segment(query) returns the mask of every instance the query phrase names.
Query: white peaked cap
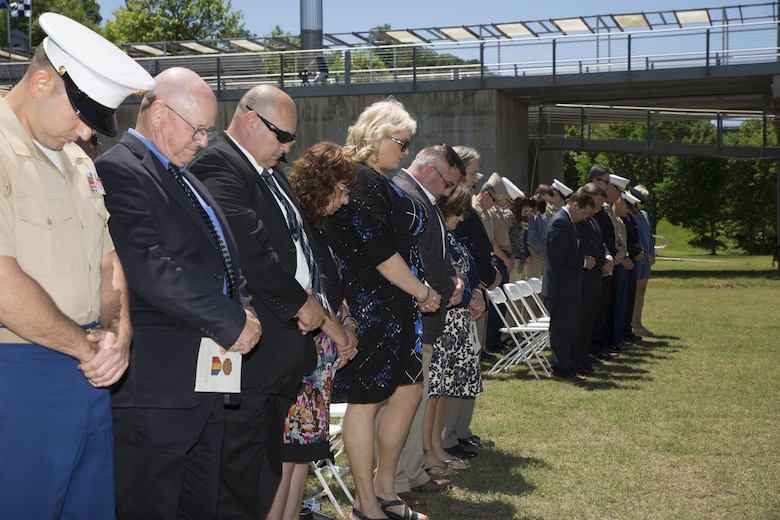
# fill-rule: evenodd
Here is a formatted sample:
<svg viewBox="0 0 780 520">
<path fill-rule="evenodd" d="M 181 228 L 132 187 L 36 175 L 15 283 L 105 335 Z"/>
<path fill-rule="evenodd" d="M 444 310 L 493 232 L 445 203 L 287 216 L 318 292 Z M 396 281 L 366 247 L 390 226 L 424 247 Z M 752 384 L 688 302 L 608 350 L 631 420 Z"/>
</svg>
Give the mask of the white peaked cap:
<svg viewBox="0 0 780 520">
<path fill-rule="evenodd" d="M 506 177 L 502 177 L 503 182 L 508 193 L 510 198 L 521 198 L 525 196 L 524 192 L 517 187 L 511 180 Z"/>
<path fill-rule="evenodd" d="M 609 182 L 613 185 L 617 187 L 622 191 L 625 190 L 629 182 L 629 179 L 613 174 L 609 174 L 610 181 Z"/>
<path fill-rule="evenodd" d="M 629 204 L 634 205 L 640 202 L 641 202 L 639 198 L 635 197 L 629 190 L 621 192 L 621 197 L 629 203 Z"/>
<path fill-rule="evenodd" d="M 553 179 L 552 187 L 556 189 L 562 196 L 564 199 L 573 193 L 573 190 L 557 179 Z"/>
<path fill-rule="evenodd" d="M 108 136 L 116 135 L 115 111 L 130 94 L 142 95 L 155 87 L 155 83 L 150 74 L 130 57 L 109 41 L 76 21 L 56 13 L 45 13 L 38 18 L 40 25 L 47 35 L 43 42 L 44 52 L 54 68 L 64 80 L 69 99 L 75 111 L 86 124 Z"/>
</svg>

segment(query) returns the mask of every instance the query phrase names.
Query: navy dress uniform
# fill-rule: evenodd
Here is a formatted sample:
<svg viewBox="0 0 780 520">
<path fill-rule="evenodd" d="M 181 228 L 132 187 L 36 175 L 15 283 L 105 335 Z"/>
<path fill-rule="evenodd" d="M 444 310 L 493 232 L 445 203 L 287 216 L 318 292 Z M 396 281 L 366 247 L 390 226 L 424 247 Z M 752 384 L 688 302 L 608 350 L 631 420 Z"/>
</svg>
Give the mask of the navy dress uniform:
<svg viewBox="0 0 780 520">
<path fill-rule="evenodd" d="M 125 287 L 118 270 L 113 269 L 115 257 L 106 225 L 108 216 L 102 199 L 103 188 L 90 159 L 71 141 L 94 129 L 112 137 L 116 132 L 115 110 L 129 94 L 154 87 L 151 76 L 117 47 L 85 27 L 61 15 L 46 12 L 38 21 L 47 35 L 23 80 L 0 100 L 0 288 L 0 465 L 0 517 L 40 519 L 75 518 L 114 519 L 113 438 L 109 389 L 86 377 L 75 354 L 95 350 L 80 327 L 95 327 L 101 319 L 105 328 L 113 331 L 121 322 L 123 334 L 117 334 L 120 351 L 129 344 L 129 321 L 109 310 L 122 300 L 112 289 Z M 116 362 L 119 374 L 125 369 L 121 362 Z"/>
</svg>

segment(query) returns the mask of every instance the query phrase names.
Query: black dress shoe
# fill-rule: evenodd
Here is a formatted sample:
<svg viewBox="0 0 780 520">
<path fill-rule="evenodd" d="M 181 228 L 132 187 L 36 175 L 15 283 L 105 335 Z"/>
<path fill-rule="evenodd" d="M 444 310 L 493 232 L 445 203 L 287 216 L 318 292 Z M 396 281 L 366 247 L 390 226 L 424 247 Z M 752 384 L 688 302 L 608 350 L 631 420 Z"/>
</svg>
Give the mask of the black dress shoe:
<svg viewBox="0 0 780 520">
<path fill-rule="evenodd" d="M 465 448 L 481 448 L 492 447 L 496 444 L 492 440 L 482 439 L 478 435 L 473 435 L 469 437 L 462 439 L 458 439 L 459 444 Z"/>
<path fill-rule="evenodd" d="M 459 444 L 457 444 L 450 448 L 444 448 L 447 453 L 457 458 L 464 459 L 476 458 L 480 454 L 476 451 L 467 449 Z"/>
</svg>

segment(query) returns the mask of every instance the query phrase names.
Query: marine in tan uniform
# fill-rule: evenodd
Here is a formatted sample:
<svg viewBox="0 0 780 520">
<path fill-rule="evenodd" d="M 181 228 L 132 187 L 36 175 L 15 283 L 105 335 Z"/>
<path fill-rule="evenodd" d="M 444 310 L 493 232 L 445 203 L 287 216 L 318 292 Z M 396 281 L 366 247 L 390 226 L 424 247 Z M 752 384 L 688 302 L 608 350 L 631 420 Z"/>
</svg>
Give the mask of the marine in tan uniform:
<svg viewBox="0 0 780 520">
<path fill-rule="evenodd" d="M 21 81 L 0 100 L 0 320 L 0 435 L 4 448 L 0 452 L 0 509 L 4 518 L 114 518 L 113 443 L 109 389 L 127 369 L 131 333 L 124 276 L 105 225 L 108 217 L 103 201 L 103 189 L 92 162 L 73 140 L 90 138 L 95 129 L 107 135 L 116 134 L 115 110 L 129 93 L 154 86 L 152 78 L 130 58 L 100 36 L 64 16 L 46 12 L 38 21 L 47 35 Z"/>
</svg>

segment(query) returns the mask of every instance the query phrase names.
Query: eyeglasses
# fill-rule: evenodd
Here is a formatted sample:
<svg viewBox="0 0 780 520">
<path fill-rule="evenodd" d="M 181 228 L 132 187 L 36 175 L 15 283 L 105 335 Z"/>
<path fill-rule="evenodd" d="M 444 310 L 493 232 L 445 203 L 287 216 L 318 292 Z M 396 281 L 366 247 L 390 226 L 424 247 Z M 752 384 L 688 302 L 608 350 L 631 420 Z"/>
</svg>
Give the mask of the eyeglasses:
<svg viewBox="0 0 780 520">
<path fill-rule="evenodd" d="M 199 141 L 205 137 L 211 138 L 216 132 L 216 128 L 212 127 L 197 127 L 192 124 L 186 119 L 163 101 L 163 105 L 176 115 L 189 126 L 193 129 L 192 141 Z"/>
<path fill-rule="evenodd" d="M 495 198 L 491 192 L 486 190 L 485 192 L 487 193 L 493 202 L 493 203 L 497 203 L 498 202 L 496 198 Z"/>
<path fill-rule="evenodd" d="M 388 136 L 387 138 L 392 141 L 399 145 L 401 147 L 401 151 L 402 153 L 408 150 L 411 144 L 411 141 L 407 140 L 398 139 L 398 138 L 392 136 Z"/>
<path fill-rule="evenodd" d="M 445 185 L 445 190 L 447 190 L 451 189 L 455 187 L 455 183 L 451 182 L 444 178 L 444 177 L 439 171 L 437 167 L 433 164 L 431 164 L 439 177 L 444 181 Z"/>
<path fill-rule="evenodd" d="M 280 129 L 251 108 L 252 107 L 248 105 L 244 105 L 248 110 L 255 113 L 259 119 L 263 122 L 268 129 L 275 134 L 278 141 L 282 144 L 288 144 L 293 145 L 297 139 L 296 133 L 290 133 Z"/>
<path fill-rule="evenodd" d="M 344 194 L 349 195 L 350 189 L 347 187 L 339 183 L 338 182 L 335 186 L 337 192 L 338 190 L 339 194 Z"/>
</svg>

